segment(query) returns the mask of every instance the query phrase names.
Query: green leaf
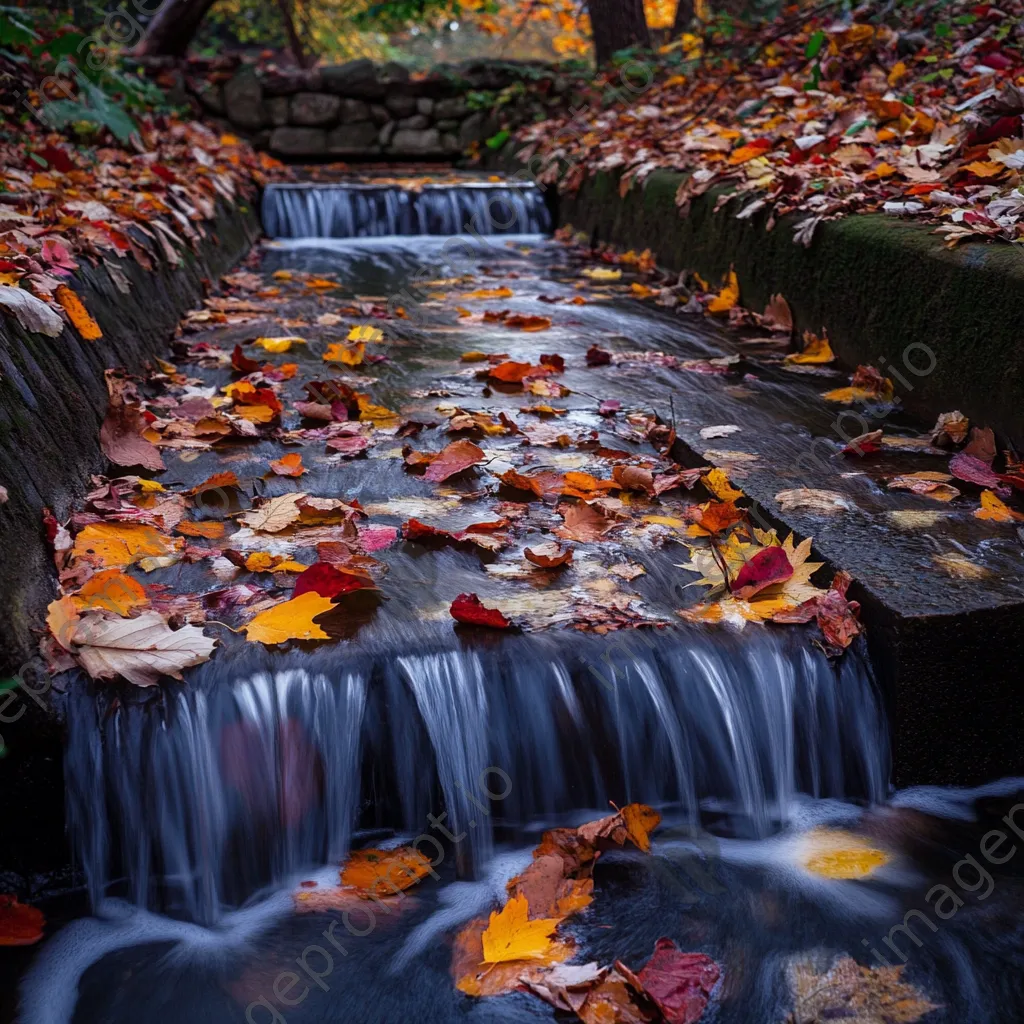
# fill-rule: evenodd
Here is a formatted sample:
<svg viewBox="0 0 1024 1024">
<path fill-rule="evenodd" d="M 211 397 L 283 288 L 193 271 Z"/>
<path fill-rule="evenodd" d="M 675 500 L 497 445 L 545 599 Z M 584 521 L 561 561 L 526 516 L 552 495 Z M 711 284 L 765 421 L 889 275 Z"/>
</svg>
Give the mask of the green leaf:
<svg viewBox="0 0 1024 1024">
<path fill-rule="evenodd" d="M 955 24 L 963 26 L 968 26 L 975 23 L 977 20 L 977 16 L 972 14 L 964 14 L 953 19 Z"/>
<path fill-rule="evenodd" d="M 38 57 L 45 53 L 57 59 L 73 54 L 77 54 L 81 44 L 89 38 L 85 34 L 77 32 L 71 32 L 45 41 L 33 47 L 33 54 Z"/>
<path fill-rule="evenodd" d="M 813 60 L 821 50 L 826 41 L 826 35 L 823 30 L 818 30 L 809 38 L 805 51 L 805 55 L 808 60 Z"/>
<path fill-rule="evenodd" d="M 22 46 L 30 44 L 39 37 L 32 29 L 20 20 L 21 12 L 16 9 L 4 7 L 0 13 L 0 45 L 7 46 Z"/>
<path fill-rule="evenodd" d="M 952 32 L 951 26 L 947 24 L 940 24 L 935 26 L 935 35 L 941 38 L 948 37 Z"/>
<path fill-rule="evenodd" d="M 512 135 L 507 129 L 503 129 L 485 141 L 486 146 L 493 150 L 500 149 L 508 140 Z"/>
</svg>

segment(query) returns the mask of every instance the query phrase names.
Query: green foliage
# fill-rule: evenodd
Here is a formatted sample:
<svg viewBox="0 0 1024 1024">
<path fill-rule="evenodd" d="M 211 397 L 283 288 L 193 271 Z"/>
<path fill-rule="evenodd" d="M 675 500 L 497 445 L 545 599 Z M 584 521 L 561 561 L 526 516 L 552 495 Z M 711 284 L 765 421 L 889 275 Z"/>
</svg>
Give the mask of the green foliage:
<svg viewBox="0 0 1024 1024">
<path fill-rule="evenodd" d="M 102 89 L 83 77 L 78 80 L 79 98 L 74 100 L 67 99 L 46 102 L 40 112 L 41 118 L 56 130 L 84 122 L 107 128 L 121 141 L 125 142 L 138 127 L 122 105 L 109 97 Z"/>
<path fill-rule="evenodd" d="M 7 47 L 29 45 L 39 37 L 24 21 L 24 12 L 14 7 L 2 6 L 0 10 L 0 46 Z"/>
</svg>

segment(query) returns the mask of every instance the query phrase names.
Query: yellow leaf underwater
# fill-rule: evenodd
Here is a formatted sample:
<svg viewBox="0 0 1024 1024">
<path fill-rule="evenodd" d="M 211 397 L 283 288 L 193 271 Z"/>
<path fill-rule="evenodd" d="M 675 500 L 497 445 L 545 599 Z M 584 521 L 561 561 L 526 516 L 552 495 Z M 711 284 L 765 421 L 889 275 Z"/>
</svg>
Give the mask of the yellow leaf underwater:
<svg viewBox="0 0 1024 1024">
<path fill-rule="evenodd" d="M 804 867 L 812 873 L 827 879 L 850 880 L 866 878 L 892 859 L 887 853 L 872 846 L 861 837 L 849 832 L 818 827 L 804 837 L 801 858 Z"/>
</svg>

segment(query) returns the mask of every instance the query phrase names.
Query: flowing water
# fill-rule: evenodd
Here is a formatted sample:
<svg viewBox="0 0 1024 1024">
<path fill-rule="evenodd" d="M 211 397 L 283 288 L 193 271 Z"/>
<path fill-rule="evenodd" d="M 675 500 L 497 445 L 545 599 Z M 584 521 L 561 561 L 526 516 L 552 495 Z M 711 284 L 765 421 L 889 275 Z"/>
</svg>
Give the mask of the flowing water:
<svg viewBox="0 0 1024 1024">
<path fill-rule="evenodd" d="M 791 955 L 844 953 L 873 964 L 871 949 L 909 960 L 908 975 L 939 1006 L 925 1024 L 993 1024 L 1021 1019 L 1021 864 L 977 861 L 982 836 L 1011 812 L 1024 781 L 1013 780 L 978 791 L 891 791 L 884 705 L 862 644 L 830 663 L 803 629 L 716 631 L 686 625 L 597 636 L 559 630 L 498 637 L 453 633 L 441 593 L 509 586 L 486 580 L 477 555 L 449 549 L 426 552 L 388 550 L 388 601 L 338 645 L 281 654 L 230 641 L 181 685 L 143 694 L 68 682 L 66 770 L 70 833 L 93 913 L 78 915 L 55 903 L 54 918 L 78 917 L 45 944 L 21 985 L 21 1019 L 28 1024 L 178 1022 L 478 1022 L 553 1019 L 553 1010 L 524 993 L 476 1001 L 458 994 L 449 976 L 452 936 L 463 922 L 493 910 L 546 828 L 589 820 L 608 812 L 608 803 L 646 802 L 664 814 L 651 854 L 607 854 L 598 862 L 594 905 L 569 926 L 583 961 L 643 963 L 660 934 L 715 957 L 726 973 L 705 1019 L 723 1024 L 782 1024 L 789 1009 L 784 966 Z M 347 186 L 269 188 L 263 203 L 268 231 L 291 241 L 266 251 L 263 271 L 291 268 L 336 276 L 356 295 L 407 295 L 411 280 L 452 275 L 445 235 L 503 205 L 518 217 L 510 238 L 456 241 L 475 274 L 497 266 L 542 292 L 557 289 L 558 249 L 532 233 L 546 229 L 547 212 L 537 190 L 497 187 Z M 436 869 L 392 912 L 359 925 L 335 915 L 294 915 L 291 895 L 301 879 L 331 880 L 350 848 L 404 841 L 420 842 Z M 712 328 L 612 303 L 579 308 L 549 350 L 604 332 L 695 357 L 718 355 L 729 342 Z M 386 404 L 416 410 L 410 394 L 430 382 L 454 345 L 466 342 L 432 323 L 429 301 L 392 364 L 374 368 Z M 303 489 L 373 502 L 425 499 L 433 490 L 388 459 L 310 468 Z M 891 862 L 863 881 L 825 880 L 805 868 L 807 833 L 820 826 L 850 828 L 889 852 Z M 895 955 L 882 942 L 935 885 L 954 885 L 963 908 Z M 708 378 L 674 379 L 654 365 L 621 377 L 621 396 L 691 407 L 707 392 Z M 646 563 L 638 589 L 663 618 L 684 602 L 676 551 L 621 554 Z M 826 417 L 787 379 L 745 406 L 786 440 L 795 411 L 810 430 Z M 279 452 L 262 442 L 233 464 L 240 474 Z M 181 565 L 162 580 L 205 587 L 194 567 Z M 952 871 L 970 854 L 992 885 Z M 213 465 L 202 459 L 177 471 L 205 479 Z M 302 972 L 292 1001 L 283 975 Z M 269 480 L 267 494 L 285 493 L 287 482 Z"/>
</svg>

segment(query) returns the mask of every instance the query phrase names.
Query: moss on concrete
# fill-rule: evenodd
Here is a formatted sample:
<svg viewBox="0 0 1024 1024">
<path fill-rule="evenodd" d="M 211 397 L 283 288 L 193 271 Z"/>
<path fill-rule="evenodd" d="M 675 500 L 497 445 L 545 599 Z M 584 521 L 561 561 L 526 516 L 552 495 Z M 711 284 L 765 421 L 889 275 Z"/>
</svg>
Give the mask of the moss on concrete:
<svg viewBox="0 0 1024 1024">
<path fill-rule="evenodd" d="M 809 249 L 792 242 L 794 217 L 784 219 L 767 232 L 763 215 L 744 222 L 735 218 L 736 204 L 714 213 L 720 193 L 710 193 L 693 202 L 688 218 L 680 218 L 674 198 L 683 175 L 661 170 L 620 198 L 616 176 L 605 173 L 587 181 L 576 196 L 559 197 L 559 220 L 617 246 L 652 249 L 662 264 L 675 269 L 691 269 L 716 282 L 734 265 L 739 279 L 743 305 L 760 311 L 772 293 L 782 292 L 793 307 L 799 329 L 826 330 L 841 361 L 851 368 L 862 362 L 896 367 L 910 386 L 897 382 L 897 392 L 907 408 L 926 419 L 958 407 L 975 422 L 989 425 L 1021 446 L 1024 442 L 1024 253 L 1019 246 L 970 244 L 950 251 L 930 227 L 879 215 L 854 216 L 820 225 Z M 934 368 L 924 376 L 913 373 L 932 365 L 926 348 L 934 352 Z"/>
</svg>

